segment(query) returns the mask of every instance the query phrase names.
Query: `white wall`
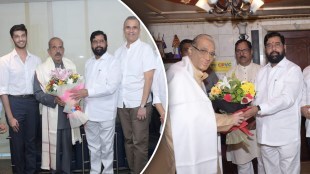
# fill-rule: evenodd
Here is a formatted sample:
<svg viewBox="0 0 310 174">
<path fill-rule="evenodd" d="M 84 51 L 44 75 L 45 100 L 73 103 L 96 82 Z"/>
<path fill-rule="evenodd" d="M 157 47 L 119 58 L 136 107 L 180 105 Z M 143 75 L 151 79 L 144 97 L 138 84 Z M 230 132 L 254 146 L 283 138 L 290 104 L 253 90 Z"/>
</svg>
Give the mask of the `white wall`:
<svg viewBox="0 0 310 174">
<path fill-rule="evenodd" d="M 172 23 L 152 24 L 149 28 L 151 33 L 157 38 L 158 34 L 162 37 L 163 33 L 167 48 L 165 49 L 165 53 L 172 52 L 172 43 L 174 35 L 177 34 L 180 40 L 187 39 L 193 39 L 197 35 L 203 33 L 211 35 L 214 38 L 216 46 L 216 60 L 231 60 L 234 67 L 236 63 L 234 56 L 234 45 L 237 40 L 239 40 L 239 31 L 237 26 L 238 22 L 233 22 L 229 21 L 227 22 L 221 22 L 189 23 Z M 251 41 L 251 30 L 259 30 L 260 54 L 260 60 L 261 64 L 265 64 L 263 40 L 268 31 L 277 30 L 310 30 L 310 18 L 299 18 L 297 19 L 276 19 L 249 21 L 247 21 L 247 35 L 250 37 L 247 39 Z M 222 72 L 217 74 L 221 77 L 223 76 Z"/>
<path fill-rule="evenodd" d="M 77 64 L 78 72 L 83 74 L 85 61 L 92 55 L 89 38 L 91 33 L 96 30 L 102 30 L 107 34 L 108 40 L 108 52 L 113 53 L 124 42 L 123 31 L 123 22 L 127 16 L 133 15 L 131 10 L 124 6 L 122 2 L 115 0 L 87 0 L 65 1 L 52 1 L 48 2 L 15 3 L 5 4 L 0 4 L 0 24 L 1 28 L 0 33 L 0 57 L 12 51 L 14 47 L 10 37 L 9 30 L 14 25 L 24 23 L 28 30 L 28 50 L 32 53 L 40 57 L 44 61 L 48 55 L 47 51 L 49 38 L 56 36 L 62 38 L 64 42 L 65 52 L 65 56 L 71 59 Z M 0 158 L 4 158 L 9 154 L 8 141 L 6 138 L 8 134 L 0 134 Z M 141 39 L 146 42 L 152 44 L 154 49 L 153 40 L 149 36 L 146 29 L 142 26 Z M 4 122 L 5 118 L 0 121 Z"/>
</svg>

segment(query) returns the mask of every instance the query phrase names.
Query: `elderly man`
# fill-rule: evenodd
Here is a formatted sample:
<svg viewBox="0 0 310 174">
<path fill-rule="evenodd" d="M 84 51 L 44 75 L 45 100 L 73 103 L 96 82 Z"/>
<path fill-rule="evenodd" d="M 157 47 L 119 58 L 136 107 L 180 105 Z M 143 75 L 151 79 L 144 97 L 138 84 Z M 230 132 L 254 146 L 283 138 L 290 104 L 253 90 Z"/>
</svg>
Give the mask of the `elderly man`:
<svg viewBox="0 0 310 174">
<path fill-rule="evenodd" d="M 122 74 L 122 80 L 119 92 L 118 104 L 118 108 L 117 112 L 121 123 L 125 139 L 125 148 L 128 165 L 132 173 L 140 173 L 146 164 L 148 160 L 149 125 L 151 114 L 152 106 L 151 102 L 152 98 L 150 93 L 151 89 L 154 71 L 156 68 L 156 59 L 153 51 L 151 47 L 139 39 L 140 33 L 140 22 L 135 16 L 130 16 L 125 20 L 123 28 L 126 41 L 115 53 L 115 57 L 121 60 Z"/>
<path fill-rule="evenodd" d="M 257 157 L 258 165 L 258 173 L 261 174 L 265 173 L 264 170 L 261 158 L 259 154 L 259 147 L 256 140 L 256 134 L 255 119 L 248 120 L 250 126 L 249 127 L 251 132 L 255 135 L 248 138 L 248 144 L 243 143 L 228 145 L 227 150 L 227 160 L 237 165 L 238 170 L 238 174 L 254 174 L 254 169 L 252 164 L 252 160 Z M 235 44 L 235 54 L 237 65 L 228 72 L 226 74 L 227 77 L 235 76 L 237 78 L 242 81 L 247 81 L 255 83 L 256 76 L 259 71 L 261 66 L 252 62 L 253 53 L 252 49 L 252 45 L 250 41 L 243 39 L 239 39 Z"/>
<path fill-rule="evenodd" d="M 70 60 L 63 57 L 64 53 L 64 49 L 63 42 L 60 38 L 54 37 L 50 39 L 48 46 L 49 46 L 48 51 L 49 56 L 46 61 L 42 64 L 36 69 L 36 73 L 34 81 L 34 91 L 36 99 L 43 105 L 42 112 L 42 161 L 41 168 L 46 170 L 52 169 L 54 173 L 62 173 L 71 174 L 71 169 L 72 139 L 71 128 L 70 123 L 66 113 L 63 112 L 65 104 L 60 98 L 46 93 L 45 88 L 51 77 L 50 76 L 51 71 L 57 68 L 65 69 L 69 69 L 75 72 L 76 68 L 75 64 Z"/>
<path fill-rule="evenodd" d="M 200 174 L 215 174 L 219 172 L 219 170 L 217 131 L 226 131 L 234 125 L 237 125 L 241 123 L 243 119 L 239 114 L 235 114 L 229 117 L 228 116 L 214 113 L 211 102 L 207 96 L 205 86 L 203 81 L 207 76 L 205 72 L 215 57 L 215 45 L 211 36 L 205 34 L 201 34 L 194 38 L 192 45 L 189 49 L 189 55 L 184 57 L 181 62 L 179 62 L 171 66 L 167 73 L 169 96 L 169 110 L 171 121 L 171 127 L 173 143 L 173 147 L 175 156 L 176 170 L 177 174 L 187 174 L 191 173 Z"/>
<path fill-rule="evenodd" d="M 302 97 L 303 77 L 300 67 L 288 60 L 285 56 L 285 51 L 286 49 L 284 36 L 276 32 L 271 32 L 266 35 L 264 39 L 265 53 L 269 63 L 262 68 L 259 72 L 256 79 L 256 89 L 258 92 L 252 108 L 243 114 L 246 117 L 256 116 L 257 141 L 261 146 L 261 154 L 266 173 L 269 174 L 281 173 L 286 174 L 296 174 L 300 173 L 300 120 L 301 122 L 300 106 Z"/>
<path fill-rule="evenodd" d="M 121 68 L 119 60 L 114 57 L 107 52 L 108 44 L 107 35 L 101 31 L 94 31 L 90 37 L 91 46 L 94 56 L 87 61 L 85 65 L 85 73 L 86 89 L 82 89 L 73 93 L 72 97 L 79 99 L 85 97 L 85 112 L 88 116 L 89 120 L 86 124 L 85 129 L 88 146 L 90 151 L 91 167 L 90 174 L 100 174 L 102 164 L 104 168 L 102 172 L 104 174 L 113 174 L 113 150 L 115 127 L 115 121 L 117 109 L 117 91 L 121 81 Z"/>
<path fill-rule="evenodd" d="M 9 128 L 9 134 L 11 138 L 10 142 L 11 144 L 12 164 L 15 165 L 15 170 L 17 174 L 33 174 L 36 170 L 36 141 L 37 129 L 39 121 L 39 104 L 36 100 L 33 94 L 33 79 L 36 67 L 41 63 L 41 59 L 27 51 L 26 44 L 27 46 L 27 30 L 24 24 L 14 25 L 10 30 L 10 35 L 15 46 L 13 51 L 0 59 L 0 72 L 1 76 L 0 85 L 0 94 L 4 107 Z"/>
</svg>

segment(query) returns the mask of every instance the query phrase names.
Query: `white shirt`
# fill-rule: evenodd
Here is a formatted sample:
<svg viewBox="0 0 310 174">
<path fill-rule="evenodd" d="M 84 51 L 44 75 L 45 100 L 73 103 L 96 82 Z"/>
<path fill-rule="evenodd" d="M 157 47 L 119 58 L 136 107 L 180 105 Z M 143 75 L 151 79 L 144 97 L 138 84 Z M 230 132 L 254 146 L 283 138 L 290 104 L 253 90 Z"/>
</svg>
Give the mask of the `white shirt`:
<svg viewBox="0 0 310 174">
<path fill-rule="evenodd" d="M 126 108 L 132 108 L 140 106 L 142 98 L 144 85 L 144 72 L 152 70 L 156 68 L 156 60 L 154 56 L 154 53 L 151 47 L 147 44 L 143 42 L 139 39 L 131 44 L 129 48 L 126 47 L 127 43 L 123 44 L 115 53 L 115 57 L 121 60 L 122 75 L 122 79 L 121 86 L 119 91 L 118 106 L 119 108 L 123 108 L 123 104 L 125 104 Z M 152 99 L 150 94 L 147 101 L 149 103 Z"/>
<path fill-rule="evenodd" d="M 33 85 L 34 75 L 36 68 L 40 63 L 41 65 L 41 59 L 34 55 L 28 52 L 27 51 L 27 55 L 25 63 L 23 63 L 23 62 L 17 53 L 15 49 L 12 52 L 4 56 L 0 59 L 0 72 L 1 76 L 0 85 L 0 95 L 5 94 L 14 95 L 18 95 L 33 94 Z"/>
<path fill-rule="evenodd" d="M 157 67 L 154 74 L 152 86 L 153 98 L 153 104 L 161 103 L 165 110 L 167 109 L 166 104 L 167 98 L 166 100 L 167 94 L 167 82 L 165 76 L 165 71 L 163 66 L 162 59 L 160 56 L 156 56 L 157 62 Z"/>
<path fill-rule="evenodd" d="M 259 143 L 272 146 L 281 146 L 300 140 L 300 121 L 301 119 L 300 108 L 303 84 L 303 76 L 300 67 L 285 58 L 272 68 L 270 63 L 263 67 L 259 72 L 256 81 L 256 87 L 257 95 L 255 100 L 255 104 L 260 106 L 261 110 L 261 115 L 257 115 L 256 124 L 257 122 L 257 139 Z"/>
<path fill-rule="evenodd" d="M 97 60 L 93 57 L 88 60 L 85 65 L 85 87 L 88 91 L 88 96 L 85 100 L 85 112 L 88 116 L 90 121 L 106 121 L 115 119 L 116 115 L 117 107 L 117 97 L 118 93 L 117 91 L 121 81 L 121 69 L 119 60 L 114 57 L 107 52 Z"/>
<path fill-rule="evenodd" d="M 303 70 L 304 84 L 303 97 L 303 101 L 302 106 L 306 105 L 310 105 L 310 66 L 308 66 Z M 307 118 L 305 123 L 306 131 L 306 137 L 310 137 L 310 120 L 308 119 Z"/>
<path fill-rule="evenodd" d="M 261 66 L 255 63 L 252 63 L 252 62 L 247 66 L 243 66 L 239 64 L 231 69 L 231 70 L 226 73 L 227 78 L 228 77 L 231 77 L 234 72 L 236 77 L 236 78 L 242 81 L 248 81 L 254 83 L 255 83 L 256 76 L 258 72 L 261 68 Z"/>
</svg>

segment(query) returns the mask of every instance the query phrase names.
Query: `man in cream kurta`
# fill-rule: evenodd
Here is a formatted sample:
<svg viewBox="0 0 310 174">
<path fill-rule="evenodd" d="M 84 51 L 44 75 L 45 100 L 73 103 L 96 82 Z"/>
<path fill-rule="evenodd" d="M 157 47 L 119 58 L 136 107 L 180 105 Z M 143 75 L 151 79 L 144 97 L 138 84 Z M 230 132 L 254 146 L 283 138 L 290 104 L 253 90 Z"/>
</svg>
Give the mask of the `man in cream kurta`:
<svg viewBox="0 0 310 174">
<path fill-rule="evenodd" d="M 303 71 L 304 83 L 305 85 L 303 90 L 303 94 L 302 105 L 300 106 L 304 106 L 301 108 L 302 114 L 306 119 L 305 125 L 306 131 L 306 136 L 307 140 L 308 148 L 310 148 L 310 66 L 307 66 Z"/>
<path fill-rule="evenodd" d="M 265 170 L 267 174 L 300 174 L 300 128 L 301 116 L 300 111 L 303 83 L 303 76 L 300 67 L 288 60 L 285 56 L 285 41 L 284 36 L 276 32 L 271 32 L 266 35 L 264 41 L 265 49 L 265 53 L 269 63 L 262 68 L 259 72 L 256 79 L 256 85 L 257 95 L 254 101 L 255 106 L 252 106 L 250 110 L 246 111 L 243 115 L 248 118 L 248 117 L 256 115 L 257 142 L 261 145 L 261 154 Z"/>
<path fill-rule="evenodd" d="M 218 157 L 217 131 L 223 130 L 227 130 L 234 124 L 242 123 L 243 118 L 238 115 L 233 115 L 232 117 L 228 117 L 219 114 L 215 115 L 211 102 L 206 93 L 203 81 L 207 76 L 205 72 L 215 57 L 215 49 L 214 42 L 211 36 L 205 34 L 201 34 L 194 39 L 192 45 L 189 49 L 189 56 L 183 57 L 182 61 L 171 66 L 167 73 L 169 95 L 169 99 L 168 103 L 171 122 L 171 128 L 175 158 L 176 170 L 177 174 L 215 174 L 219 172 Z M 217 128 L 217 124 L 222 126 Z M 219 123 L 220 120 L 225 122 Z"/>
<path fill-rule="evenodd" d="M 89 120 L 86 124 L 85 129 L 88 146 L 90 151 L 91 167 L 90 174 L 100 174 L 102 164 L 104 168 L 101 174 L 113 174 L 113 149 L 115 129 L 115 121 L 117 109 L 117 91 L 121 81 L 121 70 L 120 62 L 114 57 L 107 52 L 108 43 L 107 40 L 107 35 L 101 31 L 95 31 L 90 35 L 91 46 L 94 56 L 87 61 L 85 65 L 85 88 L 73 94 L 72 97 L 79 99 L 85 96 L 85 112 L 88 116 Z"/>
<path fill-rule="evenodd" d="M 259 152 L 258 145 L 256 139 L 255 119 L 249 120 L 249 128 L 251 133 L 255 135 L 248 137 L 248 144 L 242 143 L 227 146 L 227 160 L 237 165 L 238 169 L 238 174 L 254 174 L 254 169 L 252 164 L 252 160 L 257 157 L 258 165 L 258 173 L 261 174 L 265 173 Z M 235 54 L 238 65 L 232 68 L 226 75 L 228 77 L 232 77 L 233 75 L 237 78 L 242 81 L 247 81 L 255 83 L 256 76 L 259 71 L 261 66 L 252 62 L 252 57 L 253 53 L 251 44 L 248 40 L 241 39 L 236 42 L 235 47 Z"/>
</svg>

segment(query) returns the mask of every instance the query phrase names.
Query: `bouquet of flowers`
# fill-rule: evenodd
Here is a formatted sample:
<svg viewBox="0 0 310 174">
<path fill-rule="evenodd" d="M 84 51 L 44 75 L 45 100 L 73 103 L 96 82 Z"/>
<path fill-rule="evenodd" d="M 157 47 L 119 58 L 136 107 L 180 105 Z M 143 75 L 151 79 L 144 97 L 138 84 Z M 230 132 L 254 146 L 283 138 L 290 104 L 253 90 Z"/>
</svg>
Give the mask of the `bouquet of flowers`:
<svg viewBox="0 0 310 174">
<path fill-rule="evenodd" d="M 250 82 L 246 81 L 239 81 L 234 75 L 231 77 L 225 77 L 217 83 L 211 88 L 211 92 L 209 93 L 209 97 L 212 102 L 215 112 L 226 113 L 234 113 L 247 110 L 247 107 L 254 98 L 256 93 L 254 84 Z M 245 121 L 239 126 L 235 126 L 231 128 L 228 132 L 226 136 L 226 144 L 237 144 L 243 142 L 247 143 L 247 137 L 253 135 L 246 127 L 248 123 Z"/>
<path fill-rule="evenodd" d="M 51 78 L 47 84 L 45 88 L 46 92 L 52 95 L 57 96 L 63 101 L 66 103 L 64 110 L 64 112 L 68 113 L 68 117 L 70 122 L 71 128 L 74 128 L 78 127 L 87 122 L 88 118 L 85 113 L 83 113 L 79 104 L 79 101 L 73 100 L 70 96 L 72 92 L 72 91 L 77 90 L 85 88 L 84 87 L 83 79 L 81 75 L 77 73 L 74 73 L 70 70 L 58 68 L 55 68 L 57 69 L 51 71 Z"/>
</svg>

